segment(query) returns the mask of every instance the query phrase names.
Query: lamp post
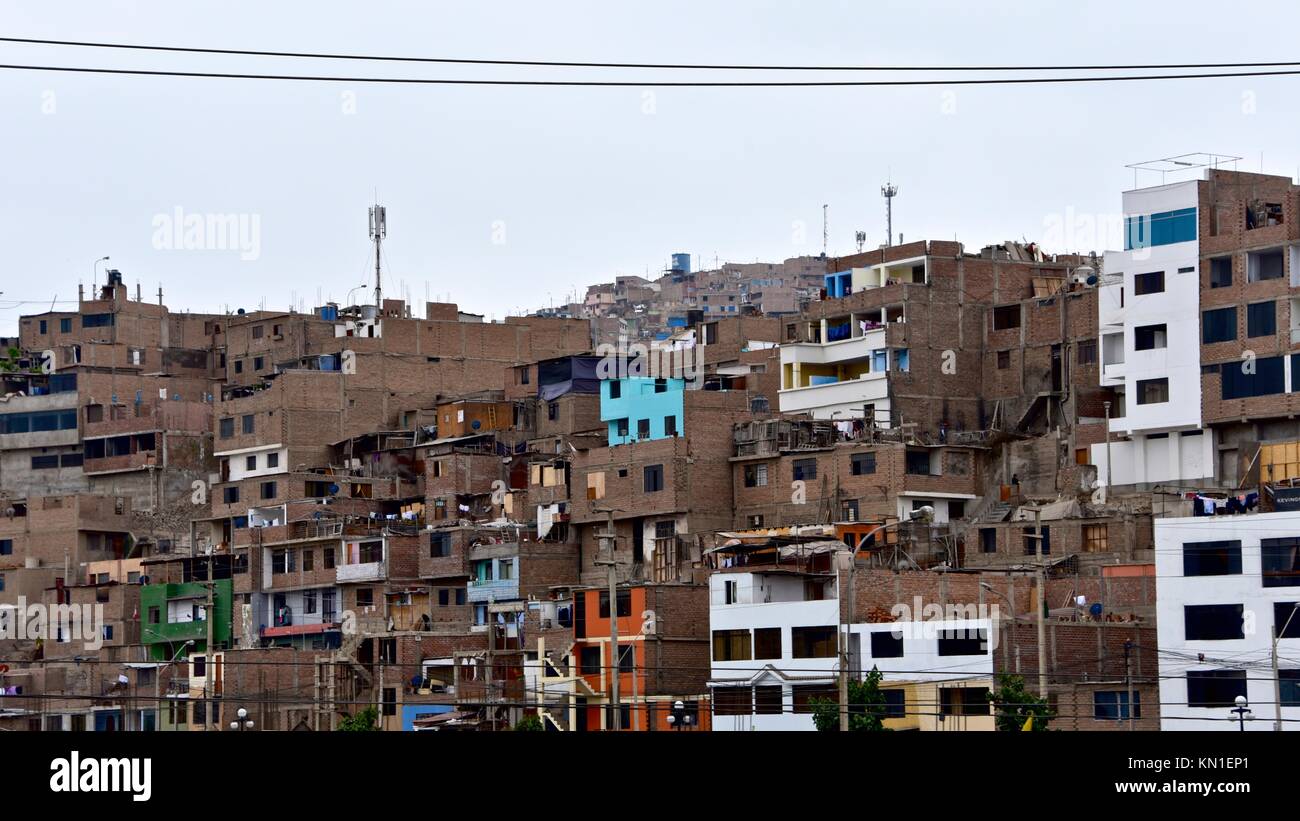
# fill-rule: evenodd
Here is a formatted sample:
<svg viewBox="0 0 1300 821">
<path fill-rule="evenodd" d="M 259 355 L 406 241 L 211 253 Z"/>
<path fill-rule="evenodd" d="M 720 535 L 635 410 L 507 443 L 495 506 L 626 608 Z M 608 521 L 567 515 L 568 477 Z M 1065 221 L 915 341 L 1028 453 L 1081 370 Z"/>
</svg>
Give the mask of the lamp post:
<svg viewBox="0 0 1300 821">
<path fill-rule="evenodd" d="M 1247 719 L 1253 720 L 1253 716 L 1252 712 L 1248 707 L 1248 702 L 1246 697 L 1242 695 L 1237 695 L 1234 701 L 1237 706 L 1229 712 L 1237 715 L 1239 722 L 1240 730 L 1244 732 L 1245 728 L 1244 724 Z"/>
<path fill-rule="evenodd" d="M 846 551 L 848 555 L 848 601 L 847 613 L 841 616 L 841 641 L 839 665 L 839 708 L 840 716 L 839 729 L 843 732 L 849 731 L 848 686 L 848 675 L 850 627 L 854 614 L 856 603 L 855 582 L 856 554 L 859 546 L 876 535 L 901 524 L 904 519 L 890 523 L 881 525 L 868 532 L 855 546 Z M 933 506 L 925 505 L 911 512 L 908 521 L 927 522 L 933 520 L 934 510 Z"/>
<path fill-rule="evenodd" d="M 252 719 L 248 718 L 248 713 L 245 708 L 241 707 L 237 711 L 237 720 L 230 723 L 231 730 L 241 732 L 254 729 L 255 723 Z"/>
<path fill-rule="evenodd" d="M 686 712 L 684 702 L 680 700 L 676 700 L 673 705 L 672 711 L 667 717 L 667 721 L 670 727 L 678 731 L 689 728 L 692 723 L 692 717 Z"/>
</svg>

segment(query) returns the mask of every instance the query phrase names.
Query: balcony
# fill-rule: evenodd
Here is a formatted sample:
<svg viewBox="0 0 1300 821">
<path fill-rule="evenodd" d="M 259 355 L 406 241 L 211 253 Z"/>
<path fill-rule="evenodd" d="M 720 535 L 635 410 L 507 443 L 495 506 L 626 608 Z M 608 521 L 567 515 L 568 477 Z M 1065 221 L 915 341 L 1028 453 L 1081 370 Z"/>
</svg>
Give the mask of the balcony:
<svg viewBox="0 0 1300 821">
<path fill-rule="evenodd" d="M 336 566 L 336 576 L 338 583 L 368 582 L 381 581 L 387 578 L 386 561 L 378 561 Z"/>
<path fill-rule="evenodd" d="M 239 529 L 234 532 L 234 543 L 236 547 L 255 545 L 266 545 L 337 538 L 343 534 L 344 528 L 343 522 L 337 520 L 313 521 L 294 522 L 283 525 Z"/>
<path fill-rule="evenodd" d="M 83 472 L 88 475 L 102 474 L 138 470 L 157 465 L 157 453 L 153 451 L 142 451 L 134 453 L 111 456 L 84 459 L 83 466 Z"/>
<path fill-rule="evenodd" d="M 211 406 L 204 403 L 183 401 L 168 401 L 159 405 L 142 405 L 132 406 L 134 412 L 127 414 L 127 409 L 121 406 L 111 409 L 116 418 L 85 423 L 84 438 L 88 439 L 142 433 L 153 431 L 183 431 L 201 433 L 211 431 Z"/>
<path fill-rule="evenodd" d="M 497 579 L 495 580 L 471 580 L 468 585 L 468 591 L 467 596 L 470 603 L 480 603 L 490 601 L 501 601 L 519 598 L 519 584 L 517 579 Z"/>
<path fill-rule="evenodd" d="M 865 374 L 858 378 L 781 390 L 779 394 L 780 410 L 784 413 L 789 413 L 850 408 L 855 409 L 859 415 L 864 404 L 877 404 L 877 419 L 881 410 L 887 408 L 888 398 L 888 371 L 878 371 Z"/>
</svg>

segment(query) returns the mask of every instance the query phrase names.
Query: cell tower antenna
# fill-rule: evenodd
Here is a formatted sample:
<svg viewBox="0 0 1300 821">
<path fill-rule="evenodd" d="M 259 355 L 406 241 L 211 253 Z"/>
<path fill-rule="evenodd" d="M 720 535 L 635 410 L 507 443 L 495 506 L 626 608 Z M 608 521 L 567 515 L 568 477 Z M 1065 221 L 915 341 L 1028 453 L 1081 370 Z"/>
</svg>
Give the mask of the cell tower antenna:
<svg viewBox="0 0 1300 821">
<path fill-rule="evenodd" d="M 823 258 L 827 257 L 828 249 L 828 204 L 823 204 Z"/>
<path fill-rule="evenodd" d="M 898 187 L 891 182 L 893 181 L 888 181 L 885 185 L 881 187 L 881 194 L 886 200 L 886 215 L 887 219 L 886 242 L 887 247 L 892 246 L 892 199 L 898 194 Z"/>
<path fill-rule="evenodd" d="M 855 237 L 858 252 L 861 253 L 866 240 L 866 232 L 862 231 L 857 231 Z"/>
<path fill-rule="evenodd" d="M 375 252 L 375 299 L 376 307 L 382 309 L 381 255 L 381 244 L 386 235 L 386 207 L 376 204 L 369 209 L 369 235 L 374 244 Z"/>
</svg>

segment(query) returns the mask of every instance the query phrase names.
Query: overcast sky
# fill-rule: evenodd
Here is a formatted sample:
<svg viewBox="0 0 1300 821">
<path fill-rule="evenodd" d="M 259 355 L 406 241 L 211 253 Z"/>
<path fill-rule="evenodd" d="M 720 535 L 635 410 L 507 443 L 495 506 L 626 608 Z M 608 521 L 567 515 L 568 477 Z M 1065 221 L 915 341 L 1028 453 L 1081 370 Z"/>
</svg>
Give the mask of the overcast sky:
<svg viewBox="0 0 1300 821">
<path fill-rule="evenodd" d="M 439 87 L 115 76 L 0 70 L 0 232 L 5 258 L 0 284 L 0 335 L 15 334 L 17 317 L 71 299 L 102 255 L 152 299 L 160 285 L 171 310 L 216 311 L 344 299 L 352 287 L 371 280 L 366 212 L 376 193 L 388 209 L 386 296 L 449 297 L 464 309 L 496 316 L 537 307 L 619 274 L 658 275 L 674 250 L 712 261 L 773 261 L 822 250 L 822 204 L 829 204 L 830 253 L 853 251 L 855 230 L 866 230 L 870 247 L 885 239 L 881 182 L 897 183 L 893 229 L 911 239 L 957 237 L 971 250 L 1007 239 L 1049 240 L 1047 250 L 1106 250 L 1089 232 L 1090 219 L 1119 212 L 1121 192 L 1135 183 L 1126 163 L 1200 150 L 1242 156 L 1241 169 L 1297 174 L 1300 77 L 965 88 L 703 89 Z M 0 32 L 7 36 L 246 49 L 482 58 L 639 62 L 835 64 L 1020 64 L 1287 60 L 1284 32 L 1296 31 L 1300 10 L 1271 5 L 1265 19 L 1218 3 L 1105 3 L 839 2 L 378 2 L 0 2 Z M 502 69 L 165 54 L 0 44 L 0 63 L 377 76 L 684 79 L 679 72 Z M 167 248 L 185 236 L 169 229 L 179 215 L 242 215 L 246 232 L 217 249 Z"/>
</svg>

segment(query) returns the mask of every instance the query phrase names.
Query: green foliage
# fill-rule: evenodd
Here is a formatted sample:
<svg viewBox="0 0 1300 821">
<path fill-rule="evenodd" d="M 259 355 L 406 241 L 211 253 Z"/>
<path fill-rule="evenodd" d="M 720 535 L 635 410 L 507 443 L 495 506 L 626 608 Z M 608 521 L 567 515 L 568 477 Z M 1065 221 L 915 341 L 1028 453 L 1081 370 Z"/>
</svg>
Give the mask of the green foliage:
<svg viewBox="0 0 1300 821">
<path fill-rule="evenodd" d="M 338 730 L 352 732 L 377 731 L 378 711 L 373 707 L 368 707 L 353 715 L 344 717 L 338 724 Z"/>
<path fill-rule="evenodd" d="M 997 679 L 997 688 L 988 694 L 988 699 L 994 706 L 997 731 L 1022 731 L 1027 720 L 1032 717 L 1031 731 L 1045 731 L 1054 716 L 1046 700 L 1026 691 L 1024 680 L 1021 676 L 1000 674 Z"/>
<path fill-rule="evenodd" d="M 0 358 L 0 372 L 13 372 L 18 370 L 17 362 L 21 356 L 21 351 L 16 347 L 10 347 L 4 357 Z"/>
<path fill-rule="evenodd" d="M 544 729 L 541 719 L 536 714 L 530 714 L 523 717 L 512 729 L 515 731 L 543 731 Z"/>
<path fill-rule="evenodd" d="M 884 723 L 887 710 L 885 699 L 880 687 L 883 676 L 874 665 L 866 678 L 861 681 L 850 680 L 848 684 L 849 720 L 849 731 L 885 731 Z M 814 709 L 813 718 L 817 731 L 838 731 L 840 727 L 840 718 L 837 699 L 812 699 Z"/>
</svg>

